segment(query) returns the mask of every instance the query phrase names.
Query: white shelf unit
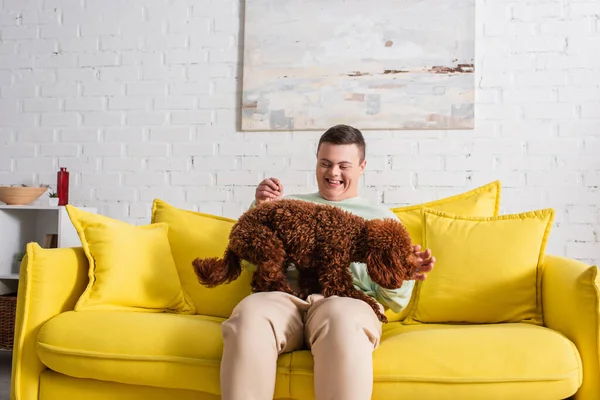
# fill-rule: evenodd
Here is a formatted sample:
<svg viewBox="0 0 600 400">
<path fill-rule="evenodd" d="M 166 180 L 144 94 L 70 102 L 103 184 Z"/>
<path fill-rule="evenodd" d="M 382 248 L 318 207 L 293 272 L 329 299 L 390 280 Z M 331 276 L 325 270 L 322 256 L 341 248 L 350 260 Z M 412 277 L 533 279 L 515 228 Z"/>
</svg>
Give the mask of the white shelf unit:
<svg viewBox="0 0 600 400">
<path fill-rule="evenodd" d="M 25 251 L 26 244 L 30 242 L 37 242 L 42 248 L 47 234 L 57 234 L 57 247 L 81 247 L 81 242 L 64 206 L 38 206 L 34 205 L 18 206 L 0 205 L 0 294 L 13 293 L 17 291 L 20 274 L 20 265 L 19 254 Z M 89 207 L 77 207 L 81 210 L 97 214 L 97 209 Z"/>
</svg>

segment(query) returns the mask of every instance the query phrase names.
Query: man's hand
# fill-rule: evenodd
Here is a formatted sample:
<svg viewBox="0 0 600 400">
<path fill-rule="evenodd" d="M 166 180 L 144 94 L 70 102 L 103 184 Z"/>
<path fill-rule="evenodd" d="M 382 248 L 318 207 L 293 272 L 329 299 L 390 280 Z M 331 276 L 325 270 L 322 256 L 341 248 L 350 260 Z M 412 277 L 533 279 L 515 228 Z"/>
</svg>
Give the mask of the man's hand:
<svg viewBox="0 0 600 400">
<path fill-rule="evenodd" d="M 414 248 L 414 252 L 421 264 L 421 266 L 415 278 L 417 280 L 423 281 L 427 278 L 427 273 L 431 271 L 434 267 L 435 257 L 432 257 L 430 248 L 421 252 L 421 246 L 417 244 Z"/>
<path fill-rule="evenodd" d="M 260 204 L 267 201 L 277 200 L 283 197 L 283 186 L 280 181 L 276 178 L 271 177 L 263 180 L 257 187 L 255 194 L 256 205 Z"/>
</svg>

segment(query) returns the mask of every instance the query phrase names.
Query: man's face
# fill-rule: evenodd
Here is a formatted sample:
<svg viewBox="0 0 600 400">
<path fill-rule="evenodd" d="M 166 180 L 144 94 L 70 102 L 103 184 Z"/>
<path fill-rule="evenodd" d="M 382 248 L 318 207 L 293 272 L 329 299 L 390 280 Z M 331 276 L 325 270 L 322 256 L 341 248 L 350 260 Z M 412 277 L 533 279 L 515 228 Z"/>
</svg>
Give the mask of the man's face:
<svg viewBox="0 0 600 400">
<path fill-rule="evenodd" d="M 321 144 L 317 156 L 316 177 L 320 194 L 326 199 L 330 201 L 339 201 L 358 196 L 358 183 L 366 165 L 366 160 L 360 161 L 360 151 L 357 145 L 352 144 L 346 145 L 338 145 L 326 142 Z"/>
</svg>

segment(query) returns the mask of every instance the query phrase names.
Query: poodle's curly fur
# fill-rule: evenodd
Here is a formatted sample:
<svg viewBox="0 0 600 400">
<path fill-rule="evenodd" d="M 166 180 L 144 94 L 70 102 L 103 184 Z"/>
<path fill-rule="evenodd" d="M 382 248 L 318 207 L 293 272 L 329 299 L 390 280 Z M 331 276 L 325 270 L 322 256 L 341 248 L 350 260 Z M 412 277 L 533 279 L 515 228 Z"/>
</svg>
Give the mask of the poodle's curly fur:
<svg viewBox="0 0 600 400">
<path fill-rule="evenodd" d="M 253 291 L 280 291 L 289 293 L 304 299 L 314 293 L 320 293 L 326 297 L 335 295 L 359 299 L 368 303 L 382 322 L 388 321 L 375 300 L 354 287 L 349 265 L 352 262 L 366 263 L 369 277 L 382 288 L 393 289 L 401 287 L 404 280 L 414 279 L 420 265 L 415 254 L 408 231 L 399 221 L 390 218 L 367 220 L 337 207 L 298 200 L 283 199 L 263 203 L 248 211 L 241 216 L 231 230 L 228 245 L 223 258 L 196 258 L 193 262 L 193 267 L 199 282 L 209 287 L 229 282 L 238 278 L 242 269 L 240 260 L 246 260 L 257 266 L 251 284 Z M 299 293 L 295 293 L 286 280 L 286 271 L 289 264 L 293 264 L 299 271 L 298 279 Z"/>
</svg>

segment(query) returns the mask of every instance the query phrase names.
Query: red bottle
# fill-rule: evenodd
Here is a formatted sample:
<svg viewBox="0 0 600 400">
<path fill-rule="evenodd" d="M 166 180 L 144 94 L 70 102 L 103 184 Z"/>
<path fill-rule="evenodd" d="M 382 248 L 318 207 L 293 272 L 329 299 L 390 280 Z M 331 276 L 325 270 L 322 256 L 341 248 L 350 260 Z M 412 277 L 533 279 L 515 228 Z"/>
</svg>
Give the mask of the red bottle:
<svg viewBox="0 0 600 400">
<path fill-rule="evenodd" d="M 60 171 L 57 174 L 57 183 L 58 205 L 63 206 L 68 204 L 69 198 L 69 173 L 65 167 L 60 167 Z"/>
</svg>

